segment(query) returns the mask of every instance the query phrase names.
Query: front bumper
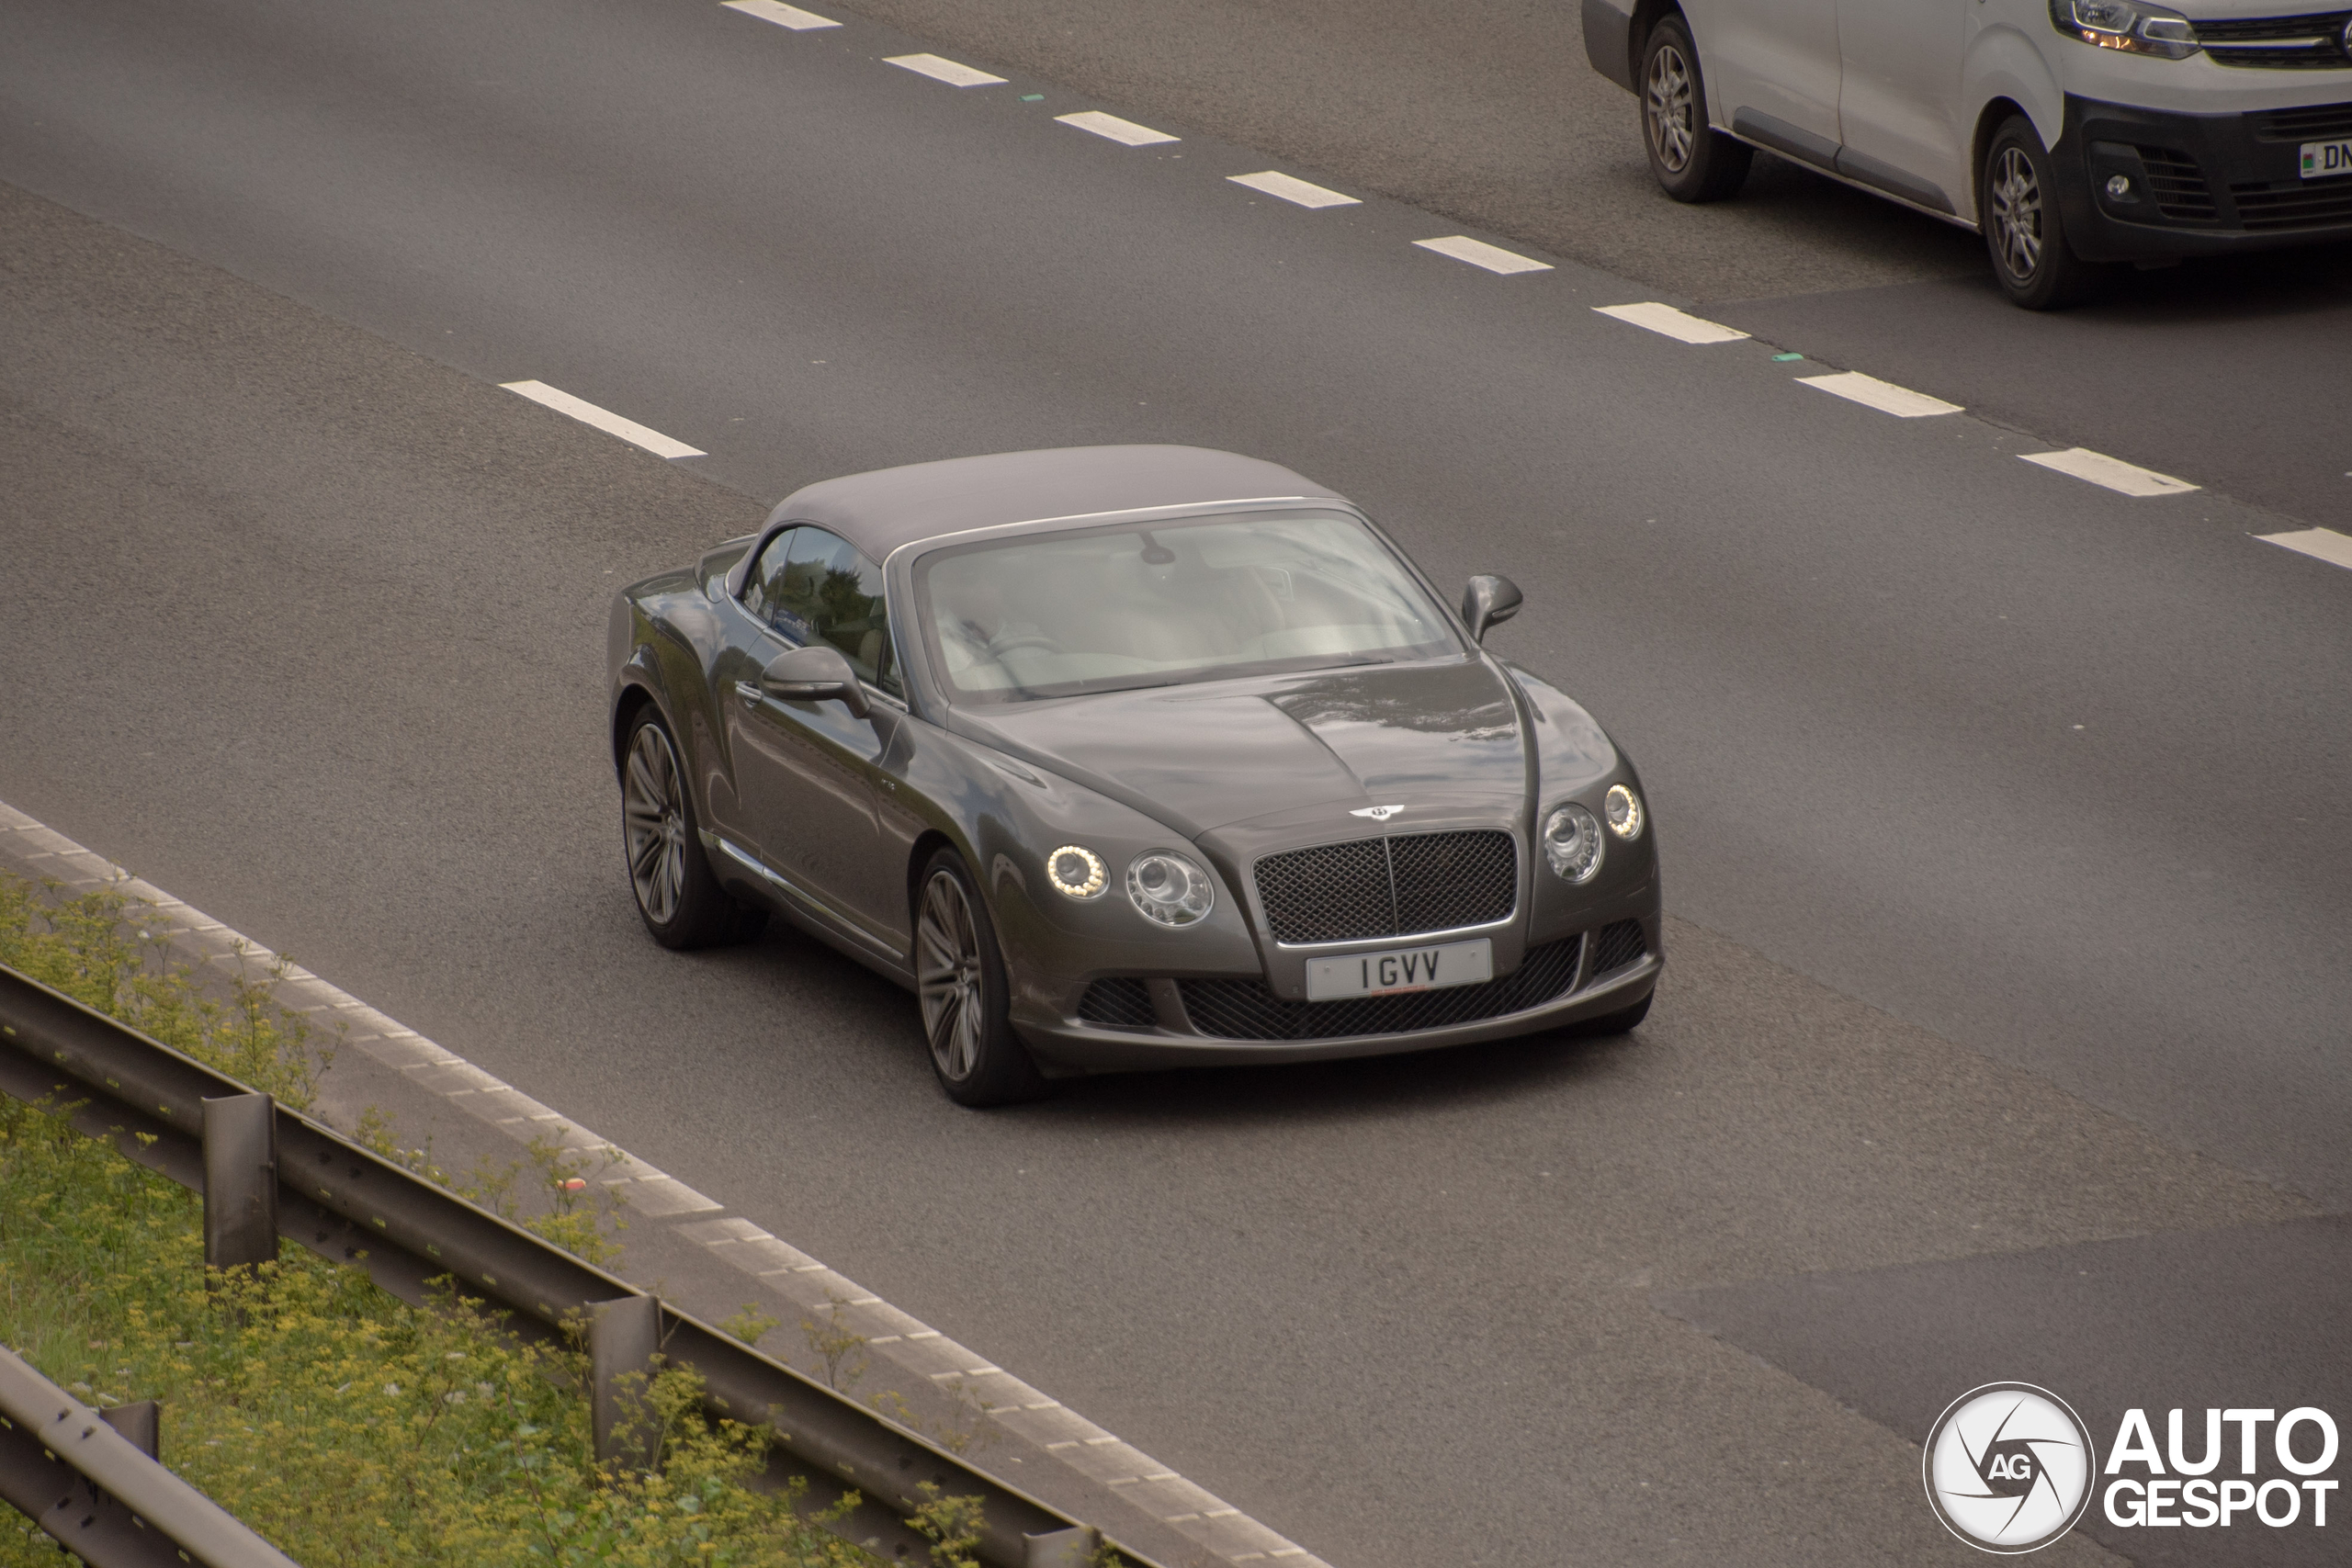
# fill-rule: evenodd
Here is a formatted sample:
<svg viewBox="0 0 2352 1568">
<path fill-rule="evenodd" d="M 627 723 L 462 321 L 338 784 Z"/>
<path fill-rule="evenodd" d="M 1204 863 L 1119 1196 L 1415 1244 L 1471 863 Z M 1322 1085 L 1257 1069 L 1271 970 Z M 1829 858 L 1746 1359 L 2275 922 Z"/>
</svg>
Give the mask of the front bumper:
<svg viewBox="0 0 2352 1568">
<path fill-rule="evenodd" d="M 2068 95 L 2057 165 L 2063 217 L 2071 247 L 2086 261 L 2100 263 L 2215 254 L 2352 238 L 2352 176 L 2303 180 L 2298 151 L 2301 142 L 2352 136 L 2352 102 L 2216 115 L 2148 109 Z M 2126 196 L 2111 197 L 2105 187 L 2116 175 L 2130 181 Z"/>
<path fill-rule="evenodd" d="M 1091 987 L 1076 999 L 1071 1015 L 1053 1020 L 1019 1019 L 1016 1025 L 1046 1072 L 1060 1075 L 1244 1063 L 1272 1064 L 1407 1053 L 1485 1042 L 1558 1029 L 1633 1007 L 1654 989 L 1663 964 L 1661 920 L 1653 880 L 1642 903 L 1572 939 L 1573 952 L 1556 976 L 1534 976 L 1542 948 L 1531 950 L 1521 968 L 1478 987 L 1419 993 L 1397 1003 L 1429 1002 L 1457 1014 L 1481 1010 L 1445 1004 L 1474 1001 L 1467 994 L 1484 989 L 1514 998 L 1510 1010 L 1453 1022 L 1340 1035 L 1299 1030 L 1300 1010 L 1358 1007 L 1362 1004 L 1286 1002 L 1259 981 L 1150 979 L 1124 993 L 1131 1017 L 1125 1022 L 1090 1021 L 1078 1011 L 1117 1012 L 1100 1002 L 1105 993 Z M 1260 1022 L 1273 1038 L 1247 1038 Z"/>
</svg>

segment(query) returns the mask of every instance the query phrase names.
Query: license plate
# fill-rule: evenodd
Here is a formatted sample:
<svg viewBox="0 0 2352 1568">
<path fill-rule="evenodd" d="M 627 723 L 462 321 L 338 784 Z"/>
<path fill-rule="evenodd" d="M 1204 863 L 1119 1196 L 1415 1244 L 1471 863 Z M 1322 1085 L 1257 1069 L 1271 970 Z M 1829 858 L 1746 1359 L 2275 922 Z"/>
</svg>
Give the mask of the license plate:
<svg viewBox="0 0 2352 1568">
<path fill-rule="evenodd" d="M 2352 175 L 2352 138 L 2301 143 L 2300 150 L 2301 177 L 2305 179 L 2334 177 Z"/>
<path fill-rule="evenodd" d="M 1477 940 L 1309 960 L 1306 968 L 1306 992 L 1309 1001 L 1411 992 L 1486 982 L 1492 978 L 1490 939 Z"/>
</svg>

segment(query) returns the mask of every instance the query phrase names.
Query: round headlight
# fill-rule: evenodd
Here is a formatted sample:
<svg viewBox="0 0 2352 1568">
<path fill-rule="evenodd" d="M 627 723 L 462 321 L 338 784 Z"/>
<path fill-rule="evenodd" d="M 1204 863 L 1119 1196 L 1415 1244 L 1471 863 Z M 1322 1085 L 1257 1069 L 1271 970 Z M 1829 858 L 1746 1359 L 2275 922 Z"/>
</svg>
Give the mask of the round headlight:
<svg viewBox="0 0 2352 1568">
<path fill-rule="evenodd" d="M 1611 786 L 1604 798 L 1604 816 L 1610 830 L 1621 840 L 1630 840 L 1639 837 L 1645 825 L 1645 816 L 1640 798 L 1628 785 L 1621 783 Z"/>
<path fill-rule="evenodd" d="M 1583 884 L 1594 875 L 1601 863 L 1603 848 L 1598 821 L 1585 807 L 1572 803 L 1556 807 L 1546 818 L 1543 826 L 1542 841 L 1544 856 L 1555 873 L 1572 884 Z"/>
<path fill-rule="evenodd" d="M 1046 859 L 1047 877 L 1057 891 L 1075 899 L 1091 899 L 1102 893 L 1107 882 L 1107 869 L 1102 859 L 1091 850 L 1078 845 L 1066 845 L 1053 851 Z"/>
<path fill-rule="evenodd" d="M 1182 855 L 1162 850 L 1139 856 L 1128 867 L 1125 877 L 1128 895 L 1136 910 L 1157 923 L 1172 927 L 1184 927 L 1204 919 L 1214 908 L 1214 884 L 1205 871 Z"/>
</svg>

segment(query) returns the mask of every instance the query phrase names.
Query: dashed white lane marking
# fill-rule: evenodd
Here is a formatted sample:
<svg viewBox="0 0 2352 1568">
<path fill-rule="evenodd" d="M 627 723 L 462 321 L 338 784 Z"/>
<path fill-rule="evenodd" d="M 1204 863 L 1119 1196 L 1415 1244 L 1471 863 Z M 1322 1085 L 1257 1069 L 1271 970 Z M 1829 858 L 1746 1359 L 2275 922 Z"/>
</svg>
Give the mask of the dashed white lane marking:
<svg viewBox="0 0 2352 1568">
<path fill-rule="evenodd" d="M 2199 489 L 2197 485 L 2080 447 L 2059 451 L 2019 455 L 2023 460 L 2097 484 L 2126 495 L 2141 497 L 2183 493 Z"/>
<path fill-rule="evenodd" d="M 288 964 L 275 993 L 285 1006 L 313 1020 L 327 1036 L 383 1064 L 523 1145 L 544 1139 L 603 1163 L 599 1182 L 648 1220 L 682 1220 L 675 1230 L 730 1267 L 768 1285 L 786 1303 L 855 1328 L 870 1347 L 904 1346 L 884 1356 L 913 1375 L 961 1386 L 989 1420 L 1091 1480 L 1114 1487 L 1128 1503 L 1201 1546 L 1214 1562 L 1236 1563 L 1279 1557 L 1306 1568 L 1329 1568 L 1296 1544 L 989 1361 L 740 1216 L 715 1217 L 725 1206 L 616 1147 L 310 972 Z M 240 976 L 274 967 L 278 955 L 0 800 L 0 863 L 56 882 L 74 896 L 107 887 L 148 908 L 144 922 L 179 958 Z"/>
<path fill-rule="evenodd" d="M 1150 145 L 1178 141 L 1178 137 L 1100 111 L 1082 111 L 1056 117 L 1057 121 L 1129 146 Z"/>
<path fill-rule="evenodd" d="M 888 58 L 887 62 L 958 87 L 967 87 L 1004 83 L 1007 79 L 933 54 L 919 53 Z"/>
<path fill-rule="evenodd" d="M 1550 265 L 1468 237 L 1456 235 L 1413 242 L 1418 246 L 1498 274 L 1513 274 L 1553 269 Z"/>
<path fill-rule="evenodd" d="M 1748 339 L 1748 333 L 1698 318 L 1658 301 L 1594 308 L 1600 313 L 1691 344 L 1706 344 Z"/>
<path fill-rule="evenodd" d="M 537 380 L 521 380 L 503 384 L 503 388 L 668 459 L 705 456 L 704 452 Z"/>
<path fill-rule="evenodd" d="M 1312 209 L 1361 204 L 1359 199 L 1275 171 L 1228 176 L 1229 181 L 1301 206 Z"/>
<path fill-rule="evenodd" d="M 724 7 L 797 31 L 835 28 L 842 24 L 776 0 L 724 0 Z"/>
<path fill-rule="evenodd" d="M 1802 383 L 1899 417 L 1918 418 L 1962 412 L 1962 407 L 1854 371 L 1823 376 L 1799 378 Z"/>
<path fill-rule="evenodd" d="M 2315 527 L 2308 530 L 2256 536 L 2262 541 L 2301 553 L 2342 568 L 2352 569 L 2352 537 L 2324 527 Z"/>
</svg>

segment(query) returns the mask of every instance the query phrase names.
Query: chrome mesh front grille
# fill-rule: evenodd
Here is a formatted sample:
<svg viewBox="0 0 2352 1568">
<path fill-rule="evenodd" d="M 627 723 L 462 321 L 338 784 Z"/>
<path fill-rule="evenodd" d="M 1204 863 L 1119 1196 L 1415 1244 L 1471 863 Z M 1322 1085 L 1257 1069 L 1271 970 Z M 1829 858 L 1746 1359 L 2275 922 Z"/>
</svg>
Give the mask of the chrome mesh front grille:
<svg viewBox="0 0 2352 1568">
<path fill-rule="evenodd" d="M 1507 919 L 1516 908 L 1517 852 L 1513 836 L 1501 830 L 1476 829 L 1359 840 L 1268 855 L 1256 862 L 1252 874 L 1269 927 L 1278 942 L 1299 944 L 1401 936 L 1488 923 Z"/>
</svg>

